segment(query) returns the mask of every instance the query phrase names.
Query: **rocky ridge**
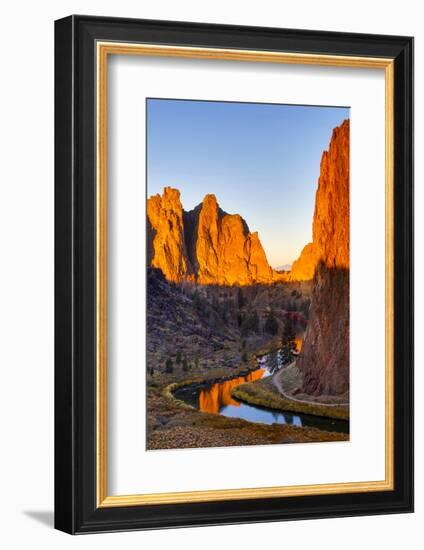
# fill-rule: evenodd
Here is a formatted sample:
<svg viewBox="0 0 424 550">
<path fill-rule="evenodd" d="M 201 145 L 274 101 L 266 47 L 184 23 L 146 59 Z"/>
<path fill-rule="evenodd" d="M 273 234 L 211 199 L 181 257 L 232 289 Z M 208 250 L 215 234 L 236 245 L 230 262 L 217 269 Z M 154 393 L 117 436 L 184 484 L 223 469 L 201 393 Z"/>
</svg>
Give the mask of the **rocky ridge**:
<svg viewBox="0 0 424 550">
<path fill-rule="evenodd" d="M 349 200 L 349 121 L 345 120 L 340 126 L 334 129 L 329 148 L 322 156 L 313 222 L 313 237 L 312 250 L 306 251 L 305 256 L 312 256 L 316 263 L 308 325 L 301 353 L 296 364 L 303 374 L 303 390 L 310 395 L 339 395 L 349 391 Z"/>
<path fill-rule="evenodd" d="M 176 189 L 165 187 L 162 196 L 156 194 L 147 200 L 147 244 L 148 264 L 162 271 L 167 280 L 174 282 L 194 281 L 199 284 L 234 285 L 269 284 L 283 279 L 284 275 L 273 270 L 269 265 L 257 232 L 251 233 L 244 219 L 238 214 L 227 214 L 219 206 L 215 195 L 207 194 L 202 203 L 189 212 L 184 211 L 180 199 L 180 192 Z"/>
</svg>

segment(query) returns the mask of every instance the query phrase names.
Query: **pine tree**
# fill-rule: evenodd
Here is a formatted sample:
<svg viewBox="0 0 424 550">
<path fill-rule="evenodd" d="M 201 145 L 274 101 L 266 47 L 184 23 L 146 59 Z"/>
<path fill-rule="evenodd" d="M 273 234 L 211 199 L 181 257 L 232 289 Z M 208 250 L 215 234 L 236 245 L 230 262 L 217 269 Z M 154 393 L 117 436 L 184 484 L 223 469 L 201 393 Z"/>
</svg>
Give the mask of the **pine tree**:
<svg viewBox="0 0 424 550">
<path fill-rule="evenodd" d="M 295 333 L 292 322 L 291 322 L 290 318 L 286 318 L 285 326 L 284 326 L 282 338 L 282 344 L 283 346 L 288 345 L 293 345 L 295 341 Z"/>
<path fill-rule="evenodd" d="M 283 364 L 289 363 L 292 359 L 292 352 L 296 350 L 295 333 L 291 319 L 287 317 L 283 331 L 281 342 L 282 346 L 281 350 L 282 354 L 282 358 Z"/>
<path fill-rule="evenodd" d="M 239 309 L 242 309 L 244 306 L 246 302 L 244 298 L 242 290 L 240 286 L 238 289 L 237 300 Z"/>
<path fill-rule="evenodd" d="M 168 358 L 166 361 L 165 368 L 165 372 L 169 374 L 173 373 L 173 363 L 171 358 Z"/>
<path fill-rule="evenodd" d="M 271 311 L 265 322 L 264 327 L 265 332 L 266 332 L 272 335 L 276 335 L 278 331 L 278 324 L 277 320 L 272 312 Z"/>
<path fill-rule="evenodd" d="M 251 325 L 252 329 L 254 332 L 258 332 L 259 330 L 259 317 L 257 311 L 255 310 L 251 318 Z"/>
</svg>

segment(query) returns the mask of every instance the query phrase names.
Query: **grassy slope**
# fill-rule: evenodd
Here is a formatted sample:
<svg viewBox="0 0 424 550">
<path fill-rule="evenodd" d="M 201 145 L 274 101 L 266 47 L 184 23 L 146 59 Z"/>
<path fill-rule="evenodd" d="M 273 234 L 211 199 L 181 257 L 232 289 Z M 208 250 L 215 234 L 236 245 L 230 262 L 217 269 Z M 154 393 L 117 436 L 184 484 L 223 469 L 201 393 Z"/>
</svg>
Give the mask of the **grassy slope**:
<svg viewBox="0 0 424 550">
<path fill-rule="evenodd" d="M 253 382 L 242 384 L 232 389 L 232 396 L 241 401 L 254 405 L 270 408 L 277 410 L 309 414 L 324 417 L 345 420 L 349 420 L 349 410 L 348 406 L 342 405 L 327 405 L 322 403 L 298 401 L 282 395 L 277 389 L 271 379 L 264 379 Z"/>
</svg>

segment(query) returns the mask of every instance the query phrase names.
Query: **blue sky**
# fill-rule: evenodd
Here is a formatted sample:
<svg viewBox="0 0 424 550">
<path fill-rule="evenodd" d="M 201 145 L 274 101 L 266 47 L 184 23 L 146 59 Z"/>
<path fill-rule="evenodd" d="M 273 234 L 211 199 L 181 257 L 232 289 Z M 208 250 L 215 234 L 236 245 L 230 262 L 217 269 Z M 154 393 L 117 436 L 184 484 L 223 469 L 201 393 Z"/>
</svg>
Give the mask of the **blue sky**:
<svg viewBox="0 0 424 550">
<path fill-rule="evenodd" d="M 147 196 L 162 192 L 165 185 L 180 189 L 183 208 L 188 211 L 201 202 L 207 193 L 214 193 L 222 209 L 229 213 L 238 213 L 244 217 L 251 232 L 257 231 L 270 263 L 274 267 L 290 263 L 298 257 L 304 245 L 311 241 L 313 209 L 322 153 L 328 147 L 333 129 L 349 116 L 349 108 L 200 101 L 147 99 Z"/>
</svg>

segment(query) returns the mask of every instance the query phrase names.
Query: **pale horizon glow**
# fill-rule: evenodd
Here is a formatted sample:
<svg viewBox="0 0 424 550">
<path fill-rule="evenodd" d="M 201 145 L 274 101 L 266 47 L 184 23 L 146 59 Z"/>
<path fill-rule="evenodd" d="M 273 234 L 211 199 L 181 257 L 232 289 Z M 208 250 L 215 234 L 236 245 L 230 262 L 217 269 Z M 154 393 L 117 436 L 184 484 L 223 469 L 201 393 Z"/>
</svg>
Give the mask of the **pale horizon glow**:
<svg viewBox="0 0 424 550">
<path fill-rule="evenodd" d="M 230 214 L 238 213 L 244 218 L 251 232 L 257 231 L 269 263 L 273 268 L 292 264 L 306 244 L 312 240 L 312 220 L 322 152 L 328 149 L 333 129 L 349 117 L 349 108 L 185 100 L 147 99 L 147 196 L 162 194 L 164 186 L 179 189 L 184 210 L 188 211 L 200 204 L 206 194 L 215 194 L 220 208 Z"/>
</svg>

